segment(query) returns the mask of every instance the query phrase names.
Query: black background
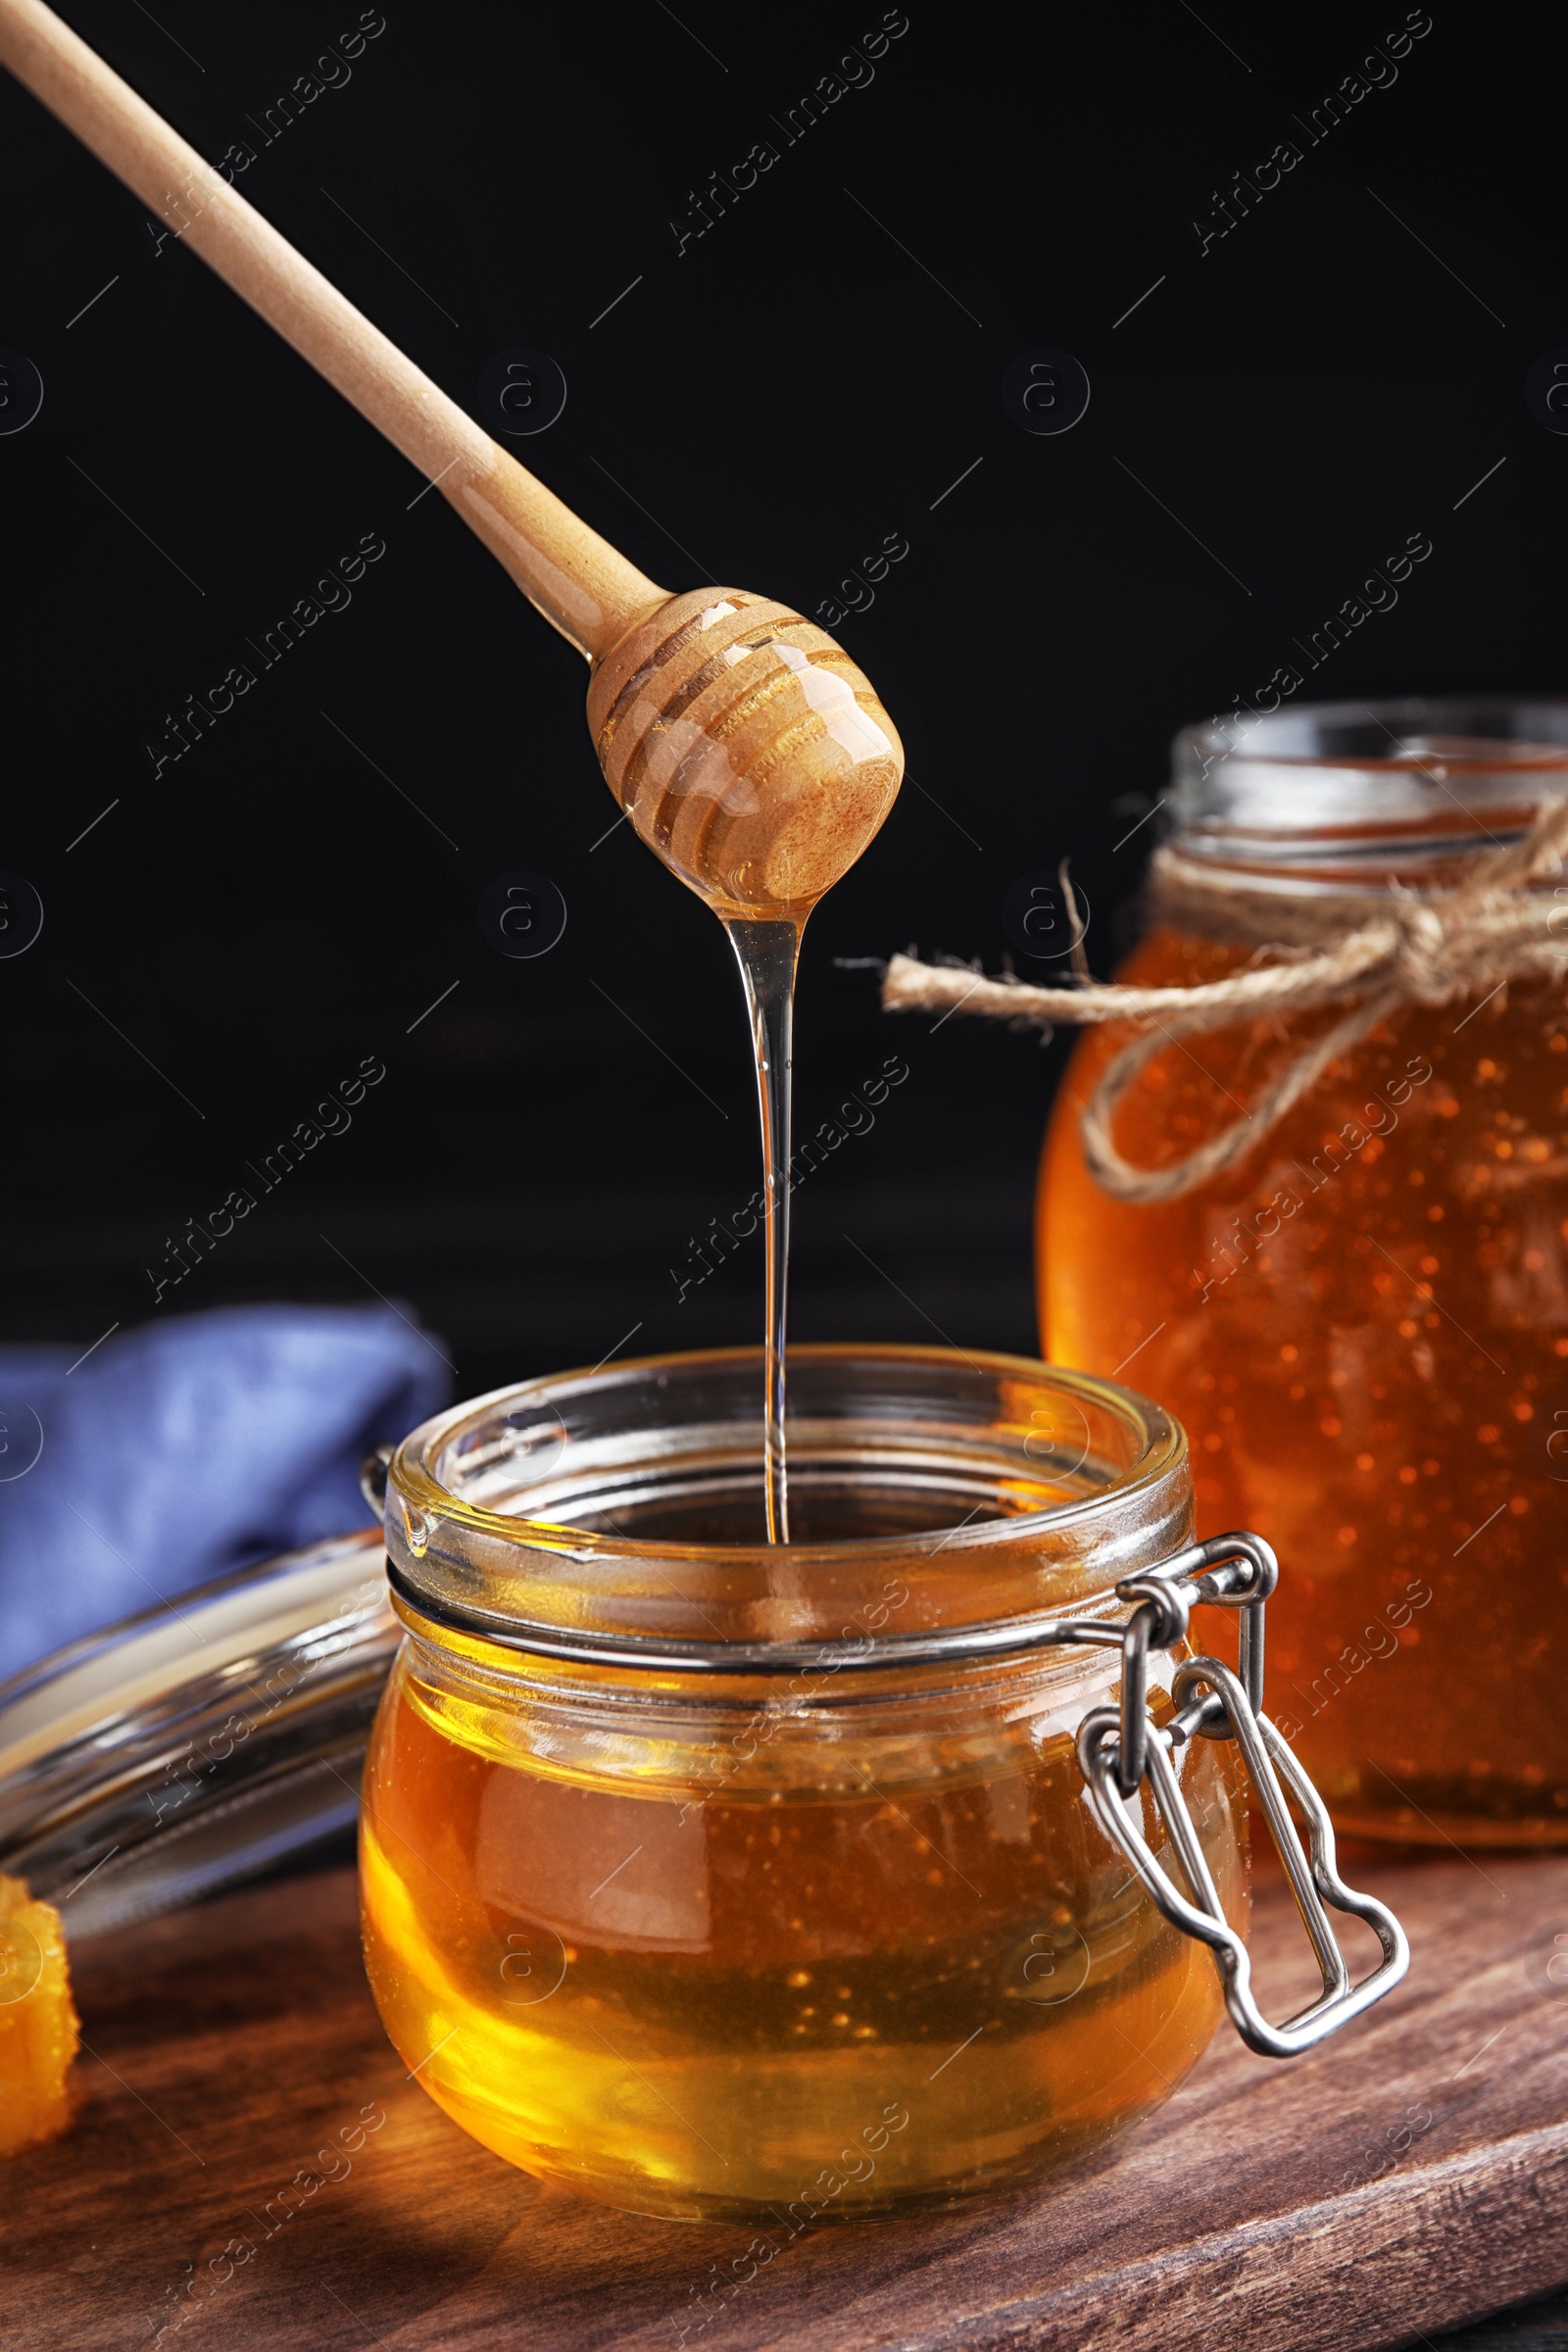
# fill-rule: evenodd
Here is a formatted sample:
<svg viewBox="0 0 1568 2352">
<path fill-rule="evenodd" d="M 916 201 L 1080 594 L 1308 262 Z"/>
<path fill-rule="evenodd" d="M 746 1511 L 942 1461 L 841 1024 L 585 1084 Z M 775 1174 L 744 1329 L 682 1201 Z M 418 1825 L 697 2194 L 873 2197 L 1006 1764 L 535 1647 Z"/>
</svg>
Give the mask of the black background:
<svg viewBox="0 0 1568 2352">
<path fill-rule="evenodd" d="M 800 1134 L 898 1052 L 910 1077 L 798 1196 L 797 1337 L 931 1337 L 1033 1349 L 1029 1217 L 1034 1161 L 1060 1049 L 969 1023 L 885 1019 L 871 974 L 835 964 L 906 945 L 1001 961 L 1008 886 L 1069 855 L 1095 909 L 1089 949 L 1106 971 L 1149 842 L 1171 731 L 1248 695 L 1412 532 L 1434 555 L 1312 681 L 1319 694 L 1562 689 L 1563 440 L 1530 418 L 1525 373 L 1568 335 L 1560 264 L 1560 49 L 1532 19 L 1443 7 L 1383 87 L 1313 147 L 1295 123 L 1406 18 L 1403 8 L 957 11 L 916 1 L 873 75 L 791 146 L 774 123 L 882 14 L 878 7 L 484 9 L 395 0 L 351 74 L 268 145 L 252 123 L 358 16 L 357 8 L 73 5 L 70 21 L 210 159 L 250 140 L 240 190 L 470 412 L 486 362 L 518 345 L 553 354 L 570 387 L 564 415 L 516 454 L 671 591 L 714 579 L 815 607 L 890 532 L 910 552 L 842 630 L 904 732 L 911 779 L 871 854 L 814 915 L 806 943 L 797 1057 Z M 0 450 L 6 531 L 7 784 L 0 860 L 43 895 L 43 935 L 0 972 L 8 1108 L 2 1336 L 80 1341 L 153 1310 L 147 1267 L 368 1054 L 388 1079 L 157 1311 L 254 1298 L 409 1301 L 445 1340 L 464 1390 L 605 1354 L 753 1337 L 760 1318 L 758 1246 L 677 1304 L 689 1241 L 757 1184 L 754 1102 L 737 982 L 720 928 L 613 819 L 582 718 L 587 672 L 413 469 L 253 316 L 20 88 L 0 75 L 7 263 L 0 338 L 42 370 L 44 409 Z M 368 531 L 388 546 L 353 597 L 157 780 L 144 747 Z M 569 907 L 562 943 L 537 962 L 504 960 L 477 925 L 485 885 L 514 867 L 549 875 Z M 1008 363 L 1038 345 L 1074 353 L 1093 384 L 1087 416 L 1060 438 L 1024 433 L 1000 399 Z M 1292 137 L 1304 160 L 1231 234 L 1198 251 L 1213 189 Z M 706 235 L 675 251 L 691 190 L 769 138 L 780 160 Z"/>
</svg>

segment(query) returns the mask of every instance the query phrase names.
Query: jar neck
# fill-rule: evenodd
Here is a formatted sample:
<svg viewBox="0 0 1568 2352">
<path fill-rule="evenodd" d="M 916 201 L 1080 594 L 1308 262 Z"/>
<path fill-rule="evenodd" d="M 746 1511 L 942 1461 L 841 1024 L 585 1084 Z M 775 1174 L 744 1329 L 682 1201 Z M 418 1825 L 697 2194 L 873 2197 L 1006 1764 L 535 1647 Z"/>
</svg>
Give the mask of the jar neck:
<svg viewBox="0 0 1568 2352">
<path fill-rule="evenodd" d="M 1419 891 L 1452 888 L 1469 857 L 1521 839 L 1543 800 L 1568 795 L 1568 703 L 1410 701 L 1305 706 L 1230 713 L 1183 731 L 1173 743 L 1173 780 L 1166 804 L 1176 860 L 1267 896 L 1380 893 L 1395 885 Z"/>
<path fill-rule="evenodd" d="M 586 1721 L 654 1716 L 699 1726 L 716 1716 L 767 1714 L 795 1719 L 809 1737 L 816 1738 L 824 1718 L 849 1713 L 858 1719 L 906 1707 L 988 1707 L 1057 1692 L 1081 1710 L 1084 1690 L 1115 1686 L 1121 1674 L 1121 1645 L 1085 1643 L 970 1659 L 868 1669 L 846 1645 L 825 1645 L 819 1657 L 786 1672 L 699 1674 L 622 1664 L 611 1665 L 502 1646 L 441 1623 L 395 1597 L 393 1607 L 404 1628 L 406 1660 L 420 1680 L 468 1705 L 507 1709 L 521 1706 L 578 1714 Z M 1091 1596 L 1081 1615 L 1121 1629 L 1136 1606 L 1110 1591 Z"/>
<path fill-rule="evenodd" d="M 385 1531 L 393 1588 L 416 1612 L 503 1650 L 643 1643 L 672 1656 L 695 1643 L 740 1657 L 748 1647 L 857 1643 L 1073 1610 L 1187 1542 L 1193 1501 L 1185 1437 L 1158 1407 L 1107 1382 L 1019 1359 L 932 1348 L 803 1347 L 792 1353 L 791 1454 L 795 1543 L 768 1545 L 762 1532 L 758 1359 L 751 1349 L 661 1358 L 537 1382 L 458 1407 L 406 1439 L 391 1466 Z"/>
</svg>

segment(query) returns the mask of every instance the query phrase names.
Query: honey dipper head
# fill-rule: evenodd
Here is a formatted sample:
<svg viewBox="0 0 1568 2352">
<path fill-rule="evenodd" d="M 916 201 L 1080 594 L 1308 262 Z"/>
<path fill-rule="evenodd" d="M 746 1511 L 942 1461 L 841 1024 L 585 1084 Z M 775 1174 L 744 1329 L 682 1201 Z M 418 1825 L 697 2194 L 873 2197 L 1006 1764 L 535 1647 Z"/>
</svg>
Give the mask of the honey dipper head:
<svg viewBox="0 0 1568 2352">
<path fill-rule="evenodd" d="M 673 597 L 639 619 L 596 663 L 588 697 L 588 719 L 607 781 L 645 844 L 723 916 L 763 918 L 805 913 L 857 860 L 888 814 L 902 779 L 905 759 L 899 737 L 864 674 L 821 629 L 779 604 L 741 591 L 709 588 Z"/>
</svg>

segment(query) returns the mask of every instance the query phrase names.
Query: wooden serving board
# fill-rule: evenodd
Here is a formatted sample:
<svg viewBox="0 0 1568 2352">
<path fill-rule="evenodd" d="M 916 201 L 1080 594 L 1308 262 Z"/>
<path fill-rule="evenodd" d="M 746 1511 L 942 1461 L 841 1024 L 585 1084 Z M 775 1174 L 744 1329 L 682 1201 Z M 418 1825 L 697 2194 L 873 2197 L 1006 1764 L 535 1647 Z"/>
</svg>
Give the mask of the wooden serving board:
<svg viewBox="0 0 1568 2352">
<path fill-rule="evenodd" d="M 829 2228 L 779 2252 L 690 2343 L 721 2352 L 1044 2347 L 1069 2352 L 1342 2352 L 1410 2341 L 1568 2279 L 1568 1856 L 1402 1859 L 1359 1854 L 1347 1874 L 1395 1904 L 1416 1954 L 1409 1980 L 1377 2012 L 1314 2055 L 1286 2065 L 1250 2057 L 1226 2027 L 1179 2094 L 1109 2155 L 1033 2191 L 905 2223 Z M 469 2140 L 410 2081 L 378 2026 L 359 1963 L 352 1873 L 335 1870 L 231 1895 L 84 1953 L 76 1977 L 86 2041 L 80 2120 L 65 2140 L 0 2168 L 0 2339 L 42 2352 L 122 2352 L 155 2339 L 190 2352 L 380 2344 L 397 2352 L 582 2352 L 601 2347 L 676 2352 L 693 2289 L 746 2249 L 743 2227 L 681 2227 L 618 2215 L 531 2181 Z M 1278 2015 L 1310 1987 L 1298 1928 L 1282 1881 L 1259 1886 L 1254 1945 L 1265 2004 Z M 378 2115 L 385 2119 L 270 2238 L 258 2219 L 283 2186 Z M 224 2279 L 205 2266 L 246 2238 L 258 2251 Z M 192 2270 L 214 2283 L 202 2303 L 184 2291 Z"/>
</svg>

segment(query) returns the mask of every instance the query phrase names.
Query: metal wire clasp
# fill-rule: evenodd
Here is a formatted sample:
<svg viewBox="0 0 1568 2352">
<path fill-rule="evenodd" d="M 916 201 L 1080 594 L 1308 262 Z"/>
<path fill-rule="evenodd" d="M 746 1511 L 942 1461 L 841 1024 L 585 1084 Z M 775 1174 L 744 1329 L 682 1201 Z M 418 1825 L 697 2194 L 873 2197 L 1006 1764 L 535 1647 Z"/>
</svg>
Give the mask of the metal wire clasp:
<svg viewBox="0 0 1568 2352">
<path fill-rule="evenodd" d="M 1124 1633 L 1121 1705 L 1091 1710 L 1079 1727 L 1077 1755 L 1099 1822 L 1167 1921 L 1212 1949 L 1232 2020 L 1245 2042 L 1258 2054 L 1291 2058 L 1315 2045 L 1393 1989 L 1408 1970 L 1409 1948 L 1401 1927 L 1385 1905 L 1347 1886 L 1338 1875 L 1333 1827 L 1318 1792 L 1278 1730 L 1261 1711 L 1264 1605 L 1279 1577 L 1274 1553 L 1262 1538 L 1242 1531 L 1195 1545 L 1117 1587 L 1120 1596 L 1141 1601 Z M 1250 1990 L 1249 1954 L 1242 1938 L 1227 1922 L 1172 1761 L 1173 1750 L 1196 1735 L 1237 1740 L 1256 1798 L 1286 1871 L 1321 1971 L 1322 1996 L 1278 2028 L 1263 2017 Z M 1177 1668 L 1173 1687 L 1178 1712 L 1165 1727 L 1153 1725 L 1147 1710 L 1150 1649 L 1170 1649 L 1185 1640 L 1191 1607 L 1200 1600 L 1242 1608 L 1240 1677 L 1213 1657 L 1191 1658 Z M 1352 1983 L 1324 1903 L 1368 1922 L 1383 1947 L 1383 1963 L 1357 1984 Z M 1150 1848 L 1126 1807 L 1146 1779 L 1189 1886 L 1184 1895 Z M 1277 1777 L 1283 1779 L 1308 1826 L 1310 1864 L 1302 1848 Z"/>
</svg>

